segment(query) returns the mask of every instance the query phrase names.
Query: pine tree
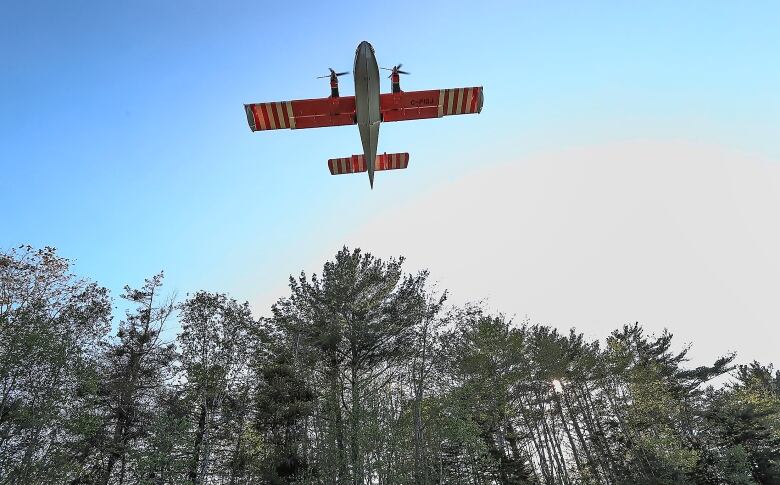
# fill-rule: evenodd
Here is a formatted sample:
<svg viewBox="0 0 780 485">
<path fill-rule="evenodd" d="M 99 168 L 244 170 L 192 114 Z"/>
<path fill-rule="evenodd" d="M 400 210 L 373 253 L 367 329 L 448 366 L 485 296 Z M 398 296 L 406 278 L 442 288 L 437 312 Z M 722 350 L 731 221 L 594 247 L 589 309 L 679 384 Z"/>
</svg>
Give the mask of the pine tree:
<svg viewBox="0 0 780 485">
<path fill-rule="evenodd" d="M 335 260 L 325 264 L 321 278 L 314 274 L 309 281 L 304 273 L 298 280 L 290 280 L 291 296 L 274 306 L 274 319 L 295 348 L 310 355 L 309 362 L 322 367 L 325 399 L 321 415 L 325 417 L 327 450 L 324 455 L 327 461 L 321 464 L 322 473 L 329 477 L 335 477 L 337 483 L 351 482 L 358 485 L 364 481 L 365 458 L 370 454 L 370 446 L 360 434 L 367 417 L 363 404 L 367 396 L 379 392 L 390 383 L 395 365 L 408 357 L 415 335 L 414 325 L 424 302 L 421 293 L 427 275 L 402 276 L 403 258 L 386 262 L 358 250 L 350 251 L 345 247 L 336 256 Z"/>
<path fill-rule="evenodd" d="M 157 471 L 147 469 L 144 474 L 138 464 L 145 460 L 145 455 L 158 452 L 149 443 L 148 439 L 152 432 L 161 398 L 165 393 L 175 357 L 174 344 L 162 341 L 161 334 L 165 323 L 174 310 L 173 300 L 162 300 L 160 293 L 163 277 L 162 273 L 147 279 L 139 290 L 126 286 L 122 297 L 136 307 L 133 311 L 128 311 L 119 328 L 116 339 L 105 346 L 100 395 L 103 399 L 103 429 L 96 451 L 104 457 L 97 463 L 99 467 L 99 483 L 106 485 L 112 481 L 121 484 L 126 481 L 135 482 L 153 479 Z"/>
</svg>

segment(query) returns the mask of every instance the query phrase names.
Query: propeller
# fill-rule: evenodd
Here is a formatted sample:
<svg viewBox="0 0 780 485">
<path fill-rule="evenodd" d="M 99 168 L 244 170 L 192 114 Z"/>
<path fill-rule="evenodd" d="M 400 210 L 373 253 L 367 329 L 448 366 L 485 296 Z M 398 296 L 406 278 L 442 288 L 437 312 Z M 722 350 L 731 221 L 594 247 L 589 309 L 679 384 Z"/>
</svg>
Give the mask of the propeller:
<svg viewBox="0 0 780 485">
<path fill-rule="evenodd" d="M 326 78 L 334 76 L 341 76 L 347 74 L 349 74 L 349 71 L 341 72 L 338 73 L 333 70 L 335 69 L 329 68 L 330 72 L 331 73 L 323 76 L 316 77 L 318 78 L 316 79 L 325 78 Z"/>
<path fill-rule="evenodd" d="M 411 73 L 404 71 L 401 70 L 402 64 L 399 63 L 399 64 L 395 66 L 392 68 L 386 68 L 382 67 L 381 69 L 392 71 L 389 77 L 391 77 L 395 73 L 407 75 L 411 74 Z"/>
</svg>

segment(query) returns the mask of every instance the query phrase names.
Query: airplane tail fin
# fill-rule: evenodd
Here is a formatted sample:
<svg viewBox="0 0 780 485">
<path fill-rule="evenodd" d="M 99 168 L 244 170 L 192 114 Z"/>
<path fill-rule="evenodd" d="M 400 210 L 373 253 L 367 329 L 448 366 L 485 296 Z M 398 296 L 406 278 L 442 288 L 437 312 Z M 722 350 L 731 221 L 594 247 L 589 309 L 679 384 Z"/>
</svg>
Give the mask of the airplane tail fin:
<svg viewBox="0 0 780 485">
<path fill-rule="evenodd" d="M 367 168 L 364 155 L 354 155 L 350 157 L 331 159 L 328 160 L 328 167 L 332 175 L 366 172 Z M 409 153 L 391 153 L 377 154 L 374 171 L 404 169 L 408 167 L 409 159 Z"/>
</svg>

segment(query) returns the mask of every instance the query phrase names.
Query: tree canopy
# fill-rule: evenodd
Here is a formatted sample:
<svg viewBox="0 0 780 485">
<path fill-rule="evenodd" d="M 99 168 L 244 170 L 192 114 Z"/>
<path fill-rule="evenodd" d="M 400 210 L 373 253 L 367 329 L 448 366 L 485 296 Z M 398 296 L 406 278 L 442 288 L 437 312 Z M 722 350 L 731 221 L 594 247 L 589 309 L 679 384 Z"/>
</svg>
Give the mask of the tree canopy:
<svg viewBox="0 0 780 485">
<path fill-rule="evenodd" d="M 403 257 L 382 259 L 359 249 L 344 248 L 318 272 L 289 278 L 289 289 L 264 316 L 254 316 L 249 306 L 219 292 L 199 291 L 177 302 L 165 295 L 162 272 L 119 295 L 130 307 L 113 325 L 112 301 L 107 289 L 71 273 L 71 264 L 53 249 L 24 247 L 0 253 L 0 484 L 453 484 L 780 484 L 780 371 L 759 362 L 737 363 L 732 353 L 701 367 L 689 367 L 686 348 L 676 350 L 671 332 L 649 335 L 638 322 L 624 323 L 600 340 L 588 339 L 574 328 L 567 331 L 491 313 L 479 304 L 455 306 L 431 283 L 428 272 L 405 273 Z"/>
</svg>

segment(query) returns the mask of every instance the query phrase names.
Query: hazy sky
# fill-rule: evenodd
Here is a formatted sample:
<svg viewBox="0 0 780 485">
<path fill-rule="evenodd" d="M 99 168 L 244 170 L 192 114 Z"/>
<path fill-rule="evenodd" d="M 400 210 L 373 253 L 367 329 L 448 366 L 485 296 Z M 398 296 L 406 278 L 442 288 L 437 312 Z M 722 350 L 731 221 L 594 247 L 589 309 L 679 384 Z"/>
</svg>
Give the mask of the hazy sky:
<svg viewBox="0 0 780 485">
<path fill-rule="evenodd" d="M 600 338 L 624 323 L 639 321 L 656 331 L 668 326 L 684 342 L 694 342 L 694 358 L 703 361 L 735 349 L 742 359 L 778 360 L 775 343 L 780 341 L 780 5 L 775 2 L 530 2 L 276 2 L 5 2 L 0 12 L 0 247 L 53 245 L 75 262 L 75 271 L 107 286 L 115 293 L 164 268 L 168 288 L 182 294 L 198 289 L 221 291 L 251 302 L 260 315 L 284 292 L 288 274 L 316 270 L 344 244 L 358 245 L 380 256 L 407 255 L 409 270 L 427 268 L 456 301 L 487 298 L 495 310 Z M 409 170 L 378 174 L 373 192 L 365 175 L 332 177 L 326 160 L 361 152 L 356 127 L 250 133 L 242 103 L 328 96 L 326 69 L 351 70 L 355 48 L 362 39 L 372 41 L 381 66 L 401 62 L 413 74 L 402 79 L 406 90 L 484 85 L 485 105 L 481 115 L 382 125 L 379 150 L 411 152 Z M 342 77 L 342 94 L 352 94 L 352 79 Z"/>
</svg>

